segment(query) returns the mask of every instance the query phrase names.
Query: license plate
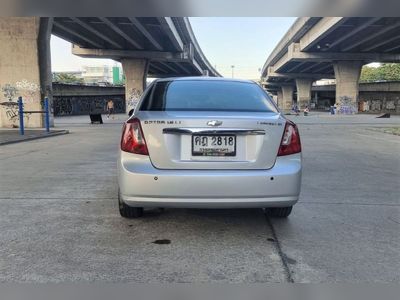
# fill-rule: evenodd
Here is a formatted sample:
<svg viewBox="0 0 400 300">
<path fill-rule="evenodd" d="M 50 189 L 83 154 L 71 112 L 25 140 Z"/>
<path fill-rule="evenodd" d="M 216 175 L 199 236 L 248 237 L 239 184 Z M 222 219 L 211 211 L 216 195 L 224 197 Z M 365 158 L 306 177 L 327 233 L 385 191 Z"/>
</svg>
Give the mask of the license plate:
<svg viewBox="0 0 400 300">
<path fill-rule="evenodd" d="M 192 156 L 236 156 L 236 135 L 192 135 Z"/>
</svg>

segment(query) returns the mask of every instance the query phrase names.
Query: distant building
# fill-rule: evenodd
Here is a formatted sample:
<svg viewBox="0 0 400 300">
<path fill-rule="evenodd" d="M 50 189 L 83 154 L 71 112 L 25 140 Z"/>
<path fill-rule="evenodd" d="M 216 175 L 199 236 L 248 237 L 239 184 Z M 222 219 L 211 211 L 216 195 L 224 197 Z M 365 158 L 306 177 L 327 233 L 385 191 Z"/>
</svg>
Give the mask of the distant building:
<svg viewBox="0 0 400 300">
<path fill-rule="evenodd" d="M 120 66 L 114 66 L 104 65 L 102 66 L 83 66 L 81 71 L 53 72 L 53 81 L 57 81 L 58 75 L 63 75 L 76 77 L 78 79 L 82 79 L 84 84 L 89 85 L 107 86 L 112 85 L 124 85 L 125 77 Z"/>
<path fill-rule="evenodd" d="M 315 87 L 316 86 L 325 85 L 329 85 L 336 84 L 336 80 L 334 79 L 320 79 L 322 80 L 318 80 L 314 82 Z"/>
<path fill-rule="evenodd" d="M 112 67 L 111 67 L 107 65 L 102 65 L 104 66 L 85 66 L 83 67 L 82 76 L 83 79 L 86 84 L 112 84 L 113 82 L 113 72 Z"/>
</svg>

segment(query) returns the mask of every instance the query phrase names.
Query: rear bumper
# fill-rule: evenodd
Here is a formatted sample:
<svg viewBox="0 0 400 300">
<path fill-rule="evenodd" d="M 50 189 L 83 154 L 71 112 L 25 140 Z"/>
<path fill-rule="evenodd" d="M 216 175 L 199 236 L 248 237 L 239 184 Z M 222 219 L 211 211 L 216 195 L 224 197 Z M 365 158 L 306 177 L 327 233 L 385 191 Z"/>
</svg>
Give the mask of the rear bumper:
<svg viewBox="0 0 400 300">
<path fill-rule="evenodd" d="M 121 199 L 130 206 L 145 207 L 172 207 L 203 208 L 227 208 L 250 207 L 277 207 L 290 206 L 296 203 L 299 197 L 301 181 L 301 154 L 278 157 L 274 167 L 268 170 L 162 170 L 154 168 L 147 156 L 137 155 L 124 152 L 120 152 L 118 163 L 118 181 Z"/>
</svg>

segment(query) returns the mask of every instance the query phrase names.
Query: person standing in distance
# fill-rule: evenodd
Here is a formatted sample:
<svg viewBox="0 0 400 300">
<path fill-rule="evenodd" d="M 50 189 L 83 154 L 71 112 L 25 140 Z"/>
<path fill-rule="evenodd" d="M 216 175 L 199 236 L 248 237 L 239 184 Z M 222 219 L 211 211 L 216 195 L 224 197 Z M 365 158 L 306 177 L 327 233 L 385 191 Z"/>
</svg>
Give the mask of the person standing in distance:
<svg viewBox="0 0 400 300">
<path fill-rule="evenodd" d="M 113 120 L 114 118 L 114 102 L 110 99 L 111 100 L 108 100 L 107 105 L 107 109 L 108 113 L 107 118 L 108 120 L 111 115 Z"/>
</svg>

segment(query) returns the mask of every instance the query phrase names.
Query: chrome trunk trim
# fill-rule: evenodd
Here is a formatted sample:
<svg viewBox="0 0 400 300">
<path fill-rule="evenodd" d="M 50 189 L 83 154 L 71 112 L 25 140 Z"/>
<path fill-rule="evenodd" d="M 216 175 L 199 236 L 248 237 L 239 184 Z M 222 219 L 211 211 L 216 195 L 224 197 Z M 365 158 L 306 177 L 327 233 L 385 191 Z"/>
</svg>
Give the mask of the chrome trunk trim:
<svg viewBox="0 0 400 300">
<path fill-rule="evenodd" d="M 212 129 L 194 128 L 164 128 L 163 130 L 163 134 L 181 134 L 181 135 L 185 134 L 189 135 L 196 134 L 205 134 L 203 135 L 212 134 L 224 134 L 245 135 L 265 135 L 265 131 L 264 130 L 252 129 L 247 129 L 231 128 L 227 129 L 219 128 Z"/>
</svg>

